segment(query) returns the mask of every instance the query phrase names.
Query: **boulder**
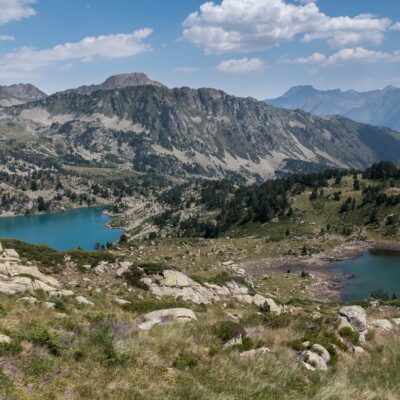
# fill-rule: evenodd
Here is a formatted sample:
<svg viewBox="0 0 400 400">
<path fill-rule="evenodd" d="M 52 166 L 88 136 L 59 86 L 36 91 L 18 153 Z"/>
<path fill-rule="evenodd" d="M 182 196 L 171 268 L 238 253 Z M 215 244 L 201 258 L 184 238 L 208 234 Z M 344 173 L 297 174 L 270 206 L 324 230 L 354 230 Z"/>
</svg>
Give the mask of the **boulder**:
<svg viewBox="0 0 400 400">
<path fill-rule="evenodd" d="M 49 302 L 44 302 L 42 303 L 45 308 L 50 309 L 55 309 L 56 305 L 55 303 Z"/>
<path fill-rule="evenodd" d="M 168 309 L 160 310 L 148 313 L 138 318 L 136 322 L 137 326 L 140 330 L 147 330 L 151 329 L 154 325 L 162 325 L 167 323 L 176 322 L 180 322 L 184 323 L 196 320 L 197 319 L 195 313 L 191 310 L 184 308 L 174 308 L 172 309 Z"/>
<path fill-rule="evenodd" d="M 187 287 L 192 286 L 197 283 L 184 274 L 178 271 L 170 270 L 165 270 L 163 273 L 164 279 L 162 280 L 162 284 L 163 286 L 172 287 Z"/>
<path fill-rule="evenodd" d="M 1 334 L 0 335 L 0 344 L 9 344 L 13 341 L 12 340 L 9 336 Z"/>
<path fill-rule="evenodd" d="M 399 326 L 400 326 L 400 318 L 393 318 L 391 321 L 394 325 Z"/>
<path fill-rule="evenodd" d="M 123 299 L 117 298 L 116 297 L 115 301 L 117 304 L 122 305 L 131 304 L 131 302 Z"/>
<path fill-rule="evenodd" d="M 309 365 L 314 368 L 314 370 L 316 370 L 327 371 L 328 367 L 326 362 L 323 358 L 323 357 L 313 351 L 309 350 L 307 350 L 302 353 L 304 363 Z M 313 369 L 310 368 L 310 370 L 313 370 Z"/>
<path fill-rule="evenodd" d="M 352 350 L 355 355 L 365 354 L 365 350 L 360 346 L 353 346 Z"/>
<path fill-rule="evenodd" d="M 36 304 L 37 303 L 37 299 L 35 297 L 29 296 L 24 296 L 26 297 L 22 297 L 17 300 L 18 302 L 22 302 L 21 301 L 33 304 Z"/>
<path fill-rule="evenodd" d="M 389 320 L 385 319 L 378 319 L 370 322 L 369 324 L 371 327 L 384 330 L 389 331 L 393 329 L 393 325 L 392 324 Z"/>
<path fill-rule="evenodd" d="M 249 357 L 249 358 L 261 355 L 264 355 L 271 352 L 271 350 L 267 347 L 260 347 L 262 348 L 254 349 L 240 353 L 240 357 Z"/>
<path fill-rule="evenodd" d="M 56 297 L 60 298 L 65 297 L 70 297 L 74 295 L 74 292 L 70 290 L 61 289 L 59 290 L 54 290 L 49 293 L 50 296 L 52 297 Z"/>
<path fill-rule="evenodd" d="M 273 314 L 280 315 L 282 312 L 282 307 L 276 304 L 274 300 L 270 298 L 266 298 L 265 304 L 268 306 L 269 306 L 269 312 Z"/>
<path fill-rule="evenodd" d="M 16 250 L 14 249 L 5 249 L 3 252 L 6 257 L 15 258 L 15 259 L 19 259 L 20 257 Z"/>
<path fill-rule="evenodd" d="M 89 306 L 93 306 L 94 304 L 94 303 L 87 299 L 83 296 L 78 296 L 77 295 L 76 300 L 79 305 Z"/>
<path fill-rule="evenodd" d="M 367 322 L 366 313 L 364 309 L 360 306 L 348 306 L 342 307 L 339 311 L 340 315 L 345 317 L 352 327 L 359 332 L 363 332 L 367 330 Z"/>
<path fill-rule="evenodd" d="M 315 344 L 311 346 L 311 351 L 318 354 L 327 364 L 330 361 L 331 357 L 329 353 L 322 345 L 318 344 Z"/>
</svg>

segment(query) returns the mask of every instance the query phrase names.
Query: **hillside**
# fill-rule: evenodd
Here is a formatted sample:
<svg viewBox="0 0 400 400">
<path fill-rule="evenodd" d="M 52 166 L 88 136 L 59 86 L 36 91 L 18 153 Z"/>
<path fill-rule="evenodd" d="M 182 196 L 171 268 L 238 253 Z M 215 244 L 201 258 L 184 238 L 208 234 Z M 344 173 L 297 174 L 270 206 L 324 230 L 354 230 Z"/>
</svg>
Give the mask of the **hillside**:
<svg viewBox="0 0 400 400">
<path fill-rule="evenodd" d="M 284 172 L 321 169 L 327 166 L 363 168 L 379 160 L 400 161 L 400 134 L 390 130 L 357 123 L 343 117 L 316 117 L 301 111 L 291 111 L 277 109 L 251 98 L 238 98 L 214 89 L 170 89 L 150 85 L 109 90 L 99 90 L 88 95 L 72 93 L 60 93 L 32 103 L 12 107 L 0 112 L 0 133 L 5 144 L 17 146 L 21 154 L 53 157 L 66 164 L 101 167 L 120 168 L 142 172 L 155 172 L 181 177 L 199 176 L 204 177 L 233 177 L 243 180 L 265 179 Z"/>
<path fill-rule="evenodd" d="M 382 90 L 376 90 L 365 92 L 333 90 L 323 91 L 315 89 L 311 86 L 298 86 L 292 88 L 279 98 L 266 100 L 267 104 L 288 109 L 301 109 L 316 115 L 341 115 L 362 123 L 366 123 L 378 126 L 385 126 L 395 130 L 400 131 L 400 89 L 392 86 L 389 86 Z"/>
<path fill-rule="evenodd" d="M 140 209 L 148 215 L 133 229 L 131 224 L 143 217 L 135 207 L 118 210 L 115 222 L 127 222 L 125 238 L 108 250 L 90 252 L 77 250 L 61 253 L 43 246 L 34 246 L 14 240 L 2 239 L 0 249 L 0 397 L 8 399 L 37 399 L 50 398 L 131 400 L 160 398 L 169 400 L 206 399 L 304 400 L 395 399 L 400 388 L 398 377 L 400 346 L 400 302 L 380 292 L 364 301 L 345 303 L 339 302 L 341 277 L 331 274 L 326 266 L 329 261 L 352 258 L 378 242 L 389 249 L 398 248 L 400 206 L 400 170 L 392 164 L 381 163 L 355 175 L 339 171 L 293 176 L 260 185 L 241 187 L 230 182 L 201 182 L 160 191 L 151 201 L 170 213 L 156 234 L 139 237 L 138 232 L 160 216 L 145 205 Z M 180 226 L 175 214 L 179 212 L 187 219 L 196 212 L 210 222 L 234 207 L 236 203 L 242 204 L 239 215 L 218 238 L 205 239 L 187 224 Z M 273 210 L 280 203 L 285 211 L 269 215 L 267 221 L 249 219 L 250 212 L 257 211 L 263 198 Z M 281 200 L 287 191 L 288 204 Z M 394 215 L 390 223 L 387 212 Z M 144 200 L 136 198 L 136 206 Z"/>
</svg>

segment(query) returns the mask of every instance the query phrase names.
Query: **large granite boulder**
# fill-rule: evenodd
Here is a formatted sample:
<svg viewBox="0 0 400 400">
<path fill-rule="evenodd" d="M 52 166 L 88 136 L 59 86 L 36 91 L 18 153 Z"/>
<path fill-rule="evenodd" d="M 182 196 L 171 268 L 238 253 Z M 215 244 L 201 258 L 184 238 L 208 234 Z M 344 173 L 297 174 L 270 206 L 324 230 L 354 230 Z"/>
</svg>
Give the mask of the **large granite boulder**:
<svg viewBox="0 0 400 400">
<path fill-rule="evenodd" d="M 186 323 L 197 319 L 195 313 L 191 310 L 184 308 L 175 308 L 171 309 L 167 309 L 151 312 L 140 317 L 135 321 L 137 326 L 141 330 L 150 330 L 153 326 L 158 325 L 162 325 L 167 323 L 176 322 Z"/>
</svg>

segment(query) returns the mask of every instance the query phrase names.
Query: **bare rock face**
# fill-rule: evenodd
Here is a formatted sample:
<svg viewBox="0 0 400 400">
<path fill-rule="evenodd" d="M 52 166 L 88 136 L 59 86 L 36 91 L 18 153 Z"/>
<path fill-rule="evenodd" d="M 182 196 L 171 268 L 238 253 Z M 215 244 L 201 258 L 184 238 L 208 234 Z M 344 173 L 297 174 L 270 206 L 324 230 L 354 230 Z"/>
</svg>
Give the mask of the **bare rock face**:
<svg viewBox="0 0 400 400">
<path fill-rule="evenodd" d="M 167 323 L 176 322 L 180 322 L 184 323 L 196 320 L 197 318 L 193 311 L 185 308 L 175 308 L 171 309 L 167 309 L 155 311 L 144 315 L 140 317 L 136 320 L 136 324 L 139 330 L 150 330 L 153 326 L 158 325 L 162 325 Z"/>
<path fill-rule="evenodd" d="M 373 328 L 382 329 L 380 330 L 390 331 L 393 329 L 393 325 L 389 320 L 385 319 L 378 319 L 370 322 L 369 325 Z"/>
<path fill-rule="evenodd" d="M 258 306 L 268 305 L 270 313 L 279 314 L 282 312 L 282 308 L 275 303 L 274 300 L 264 297 L 259 294 L 253 295 L 249 294 L 249 290 L 247 287 L 240 285 L 235 281 L 231 281 L 222 286 L 207 283 L 203 284 L 196 282 L 181 272 L 173 270 L 166 270 L 160 275 L 146 276 L 141 281 L 150 288 L 151 293 L 159 297 L 169 296 L 177 299 L 179 298 L 185 301 L 190 301 L 197 304 L 209 304 L 220 301 L 224 299 L 233 299 L 246 304 L 254 304 Z"/>
<path fill-rule="evenodd" d="M 0 293 L 12 295 L 27 292 L 32 294 L 39 289 L 44 291 L 52 296 L 63 296 L 66 291 L 60 290 L 60 284 L 57 279 L 46 275 L 40 272 L 36 266 L 27 265 L 23 265 L 17 252 L 13 249 L 3 249 L 0 244 Z"/>
<path fill-rule="evenodd" d="M 347 319 L 348 323 L 350 324 L 352 328 L 359 332 L 363 332 L 367 330 L 367 319 L 365 309 L 360 306 L 347 306 L 343 307 L 339 310 L 339 314 Z"/>
</svg>

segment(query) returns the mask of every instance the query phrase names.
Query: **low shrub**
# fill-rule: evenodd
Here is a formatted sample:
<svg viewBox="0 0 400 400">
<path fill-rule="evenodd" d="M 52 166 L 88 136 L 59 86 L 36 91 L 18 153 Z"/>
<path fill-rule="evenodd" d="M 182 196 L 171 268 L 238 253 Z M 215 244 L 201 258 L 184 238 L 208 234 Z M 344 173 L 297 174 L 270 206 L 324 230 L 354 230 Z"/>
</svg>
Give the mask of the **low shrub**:
<svg viewBox="0 0 400 400">
<path fill-rule="evenodd" d="M 23 332 L 21 332 L 17 335 L 20 340 L 26 340 L 38 345 L 46 347 L 50 352 L 52 354 L 57 356 L 61 354 L 62 347 L 57 334 L 49 332 L 45 329 L 40 327 L 32 327 Z"/>
<path fill-rule="evenodd" d="M 232 321 L 222 321 L 217 323 L 212 326 L 212 331 L 213 335 L 217 337 L 222 343 L 225 343 L 244 334 L 244 329 L 242 325 L 236 322 Z"/>
<path fill-rule="evenodd" d="M 196 357 L 191 353 L 185 352 L 181 352 L 178 356 L 173 362 L 173 367 L 182 370 L 190 369 L 194 368 L 198 365 L 198 361 Z"/>
<path fill-rule="evenodd" d="M 339 331 L 340 336 L 347 339 L 348 340 L 355 345 L 360 343 L 359 342 L 360 336 L 358 332 L 354 331 L 351 327 L 342 327 Z"/>
<path fill-rule="evenodd" d="M 284 328 L 290 325 L 291 321 L 291 319 L 290 315 L 286 314 L 274 315 L 276 314 L 266 313 L 264 316 L 264 324 L 272 329 L 277 329 Z"/>
</svg>

